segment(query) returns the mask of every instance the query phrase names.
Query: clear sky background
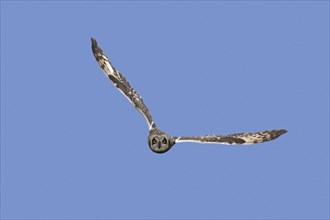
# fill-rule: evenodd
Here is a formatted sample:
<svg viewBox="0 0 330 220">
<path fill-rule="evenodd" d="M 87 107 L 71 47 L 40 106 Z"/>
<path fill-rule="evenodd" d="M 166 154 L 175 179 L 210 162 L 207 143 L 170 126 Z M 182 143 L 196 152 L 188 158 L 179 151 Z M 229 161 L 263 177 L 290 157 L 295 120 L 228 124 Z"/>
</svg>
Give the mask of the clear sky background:
<svg viewBox="0 0 330 220">
<path fill-rule="evenodd" d="M 225 1 L 135 2 L 83 1 L 77 2 L 1 1 L 1 218 L 46 219 L 142 218 L 291 219 L 329 219 L 329 1 L 323 1 Z M 148 130 L 144 119 L 116 89 L 101 71 L 91 51 L 90 37 L 95 37 L 112 62 L 126 77 L 144 99 L 159 127 L 172 135 L 226 134 L 284 128 L 289 132 L 273 142 L 247 146 L 203 145 L 192 143 L 177 144 L 168 153 L 160 155 L 153 153 L 147 145 Z"/>
</svg>

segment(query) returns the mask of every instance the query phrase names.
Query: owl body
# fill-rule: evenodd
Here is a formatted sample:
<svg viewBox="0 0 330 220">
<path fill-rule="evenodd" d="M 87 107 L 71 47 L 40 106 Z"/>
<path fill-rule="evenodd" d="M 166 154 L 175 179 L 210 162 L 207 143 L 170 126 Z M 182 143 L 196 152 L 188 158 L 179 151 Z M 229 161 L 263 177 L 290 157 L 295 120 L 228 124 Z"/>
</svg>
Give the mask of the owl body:
<svg viewBox="0 0 330 220">
<path fill-rule="evenodd" d="M 98 63 L 105 74 L 114 84 L 117 89 L 121 92 L 142 115 L 146 121 L 149 127 L 148 144 L 151 150 L 156 153 L 164 153 L 171 149 L 176 143 L 185 142 L 193 142 L 205 144 L 205 143 L 212 144 L 224 144 L 231 145 L 240 144 L 238 145 L 247 144 L 255 144 L 273 140 L 287 132 L 285 129 L 276 129 L 253 133 L 239 133 L 227 135 L 214 135 L 192 136 L 172 136 L 159 129 L 156 125 L 147 106 L 144 103 L 143 99 L 129 83 L 126 79 L 111 63 L 108 58 L 97 44 L 96 40 L 92 38 L 92 51 Z"/>
<path fill-rule="evenodd" d="M 175 139 L 170 135 L 160 130 L 159 128 L 155 127 L 149 130 L 148 140 L 148 144 L 151 150 L 156 153 L 164 153 L 171 149 L 172 147 L 175 143 Z"/>
</svg>

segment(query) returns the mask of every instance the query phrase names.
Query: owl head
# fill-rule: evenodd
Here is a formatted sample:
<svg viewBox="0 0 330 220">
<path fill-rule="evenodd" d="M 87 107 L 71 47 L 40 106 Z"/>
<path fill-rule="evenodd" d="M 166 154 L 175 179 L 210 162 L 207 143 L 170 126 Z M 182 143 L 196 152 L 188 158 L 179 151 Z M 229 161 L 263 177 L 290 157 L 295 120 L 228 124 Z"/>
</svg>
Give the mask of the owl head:
<svg viewBox="0 0 330 220">
<path fill-rule="evenodd" d="M 166 134 L 154 134 L 148 136 L 148 144 L 151 150 L 156 153 L 164 153 L 168 151 L 174 144 L 174 142 L 170 136 Z"/>
</svg>

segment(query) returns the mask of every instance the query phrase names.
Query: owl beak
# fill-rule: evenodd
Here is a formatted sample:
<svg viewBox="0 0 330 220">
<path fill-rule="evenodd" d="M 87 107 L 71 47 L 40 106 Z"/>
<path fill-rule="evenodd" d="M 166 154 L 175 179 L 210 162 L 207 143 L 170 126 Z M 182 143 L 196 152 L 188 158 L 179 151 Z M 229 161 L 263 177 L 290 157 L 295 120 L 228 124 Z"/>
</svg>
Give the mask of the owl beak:
<svg viewBox="0 0 330 220">
<path fill-rule="evenodd" d="M 161 142 L 158 142 L 158 147 L 160 150 L 161 146 Z"/>
</svg>

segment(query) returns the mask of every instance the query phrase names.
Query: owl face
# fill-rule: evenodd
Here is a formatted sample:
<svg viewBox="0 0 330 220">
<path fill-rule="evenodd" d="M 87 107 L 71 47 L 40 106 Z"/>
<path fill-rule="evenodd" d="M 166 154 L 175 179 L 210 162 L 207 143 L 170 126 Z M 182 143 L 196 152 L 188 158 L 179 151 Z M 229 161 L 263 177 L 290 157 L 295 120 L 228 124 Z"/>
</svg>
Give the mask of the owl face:
<svg viewBox="0 0 330 220">
<path fill-rule="evenodd" d="M 156 153 L 164 153 L 168 151 L 172 146 L 173 144 L 170 143 L 170 138 L 168 135 L 164 134 L 160 135 L 150 135 L 148 138 L 148 143 L 151 150 Z"/>
</svg>

